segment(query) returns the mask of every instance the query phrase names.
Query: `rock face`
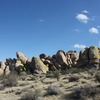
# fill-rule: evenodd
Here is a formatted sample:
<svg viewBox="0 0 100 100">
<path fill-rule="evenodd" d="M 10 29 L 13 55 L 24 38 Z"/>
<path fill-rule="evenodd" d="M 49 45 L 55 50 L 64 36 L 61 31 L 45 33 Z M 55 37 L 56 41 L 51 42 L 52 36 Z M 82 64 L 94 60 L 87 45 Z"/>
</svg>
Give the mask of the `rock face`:
<svg viewBox="0 0 100 100">
<path fill-rule="evenodd" d="M 1 64 L 0 68 L 4 70 L 6 66 L 5 63 L 6 62 L 0 62 L 0 66 Z"/>
<path fill-rule="evenodd" d="M 35 57 L 32 58 L 31 66 L 29 67 L 33 68 L 31 67 L 35 68 L 32 70 L 38 73 L 45 73 L 45 75 L 48 70 L 48 66 L 45 65 L 39 58 Z"/>
<path fill-rule="evenodd" d="M 95 66 L 98 70 L 100 66 L 100 49 L 99 48 L 95 46 L 90 46 L 92 47 L 86 48 L 80 51 L 78 62 L 77 66 L 81 67 L 85 66 L 83 67 L 87 67 L 90 68 L 94 66 L 94 68 Z"/>
<path fill-rule="evenodd" d="M 5 75 L 9 75 L 10 73 L 9 66 L 7 66 L 4 73 Z"/>
<path fill-rule="evenodd" d="M 23 53 L 19 52 L 16 52 L 16 55 L 18 59 L 20 59 L 23 64 L 27 64 L 25 63 L 29 60 Z"/>
<path fill-rule="evenodd" d="M 35 57 L 33 55 L 32 59 L 30 59 L 23 54 L 24 53 L 18 52 L 16 54 L 16 58 L 7 58 L 6 61 L 2 62 L 1 60 L 0 65 L 0 100 L 24 100 L 32 100 L 36 99 L 37 100 L 64 100 L 100 100 L 100 70 L 90 69 L 89 71 L 89 68 L 95 67 L 98 69 L 100 69 L 100 49 L 94 46 L 91 46 L 91 47 L 81 50 L 79 54 L 75 51 L 70 50 L 72 51 L 65 52 L 62 50 L 57 51 L 53 56 L 48 56 L 45 54 L 41 54 L 39 57 L 41 58 Z M 85 67 L 88 68 L 88 69 L 85 69 Z M 69 67 L 74 67 L 72 68 Z"/>
<path fill-rule="evenodd" d="M 78 58 L 79 60 L 79 54 L 75 51 L 68 51 L 66 54 L 67 62 L 70 67 L 74 67 L 77 63 Z"/>
<path fill-rule="evenodd" d="M 68 66 L 67 60 L 66 59 L 66 55 L 64 51 L 63 50 L 59 50 L 56 54 L 56 56 L 55 54 L 56 59 L 61 66 Z"/>
<path fill-rule="evenodd" d="M 9 66 L 6 65 L 5 62 L 0 62 L 0 75 L 6 75 L 10 74 Z"/>
<path fill-rule="evenodd" d="M 0 62 L 0 66 L 1 74 L 4 73 L 6 75 L 8 75 L 10 72 L 17 71 L 17 73 L 19 73 L 23 71 L 29 72 L 33 74 L 34 72 L 41 73 L 45 73 L 45 75 L 48 71 L 63 70 L 64 70 L 70 67 L 85 67 L 89 68 L 96 67 L 98 70 L 100 67 L 100 48 L 99 48 L 95 46 L 92 46 L 88 48 L 87 47 L 82 50 L 81 50 L 79 54 L 75 51 L 71 50 L 67 52 L 65 52 L 62 50 L 58 50 L 57 53 L 52 56 L 47 56 L 47 55 L 43 53 L 39 55 L 39 58 L 35 57 L 34 57 L 31 59 L 30 59 L 24 55 L 24 54 L 20 52 L 16 52 L 16 57 L 18 58 L 7 58 L 5 62 Z"/>
</svg>

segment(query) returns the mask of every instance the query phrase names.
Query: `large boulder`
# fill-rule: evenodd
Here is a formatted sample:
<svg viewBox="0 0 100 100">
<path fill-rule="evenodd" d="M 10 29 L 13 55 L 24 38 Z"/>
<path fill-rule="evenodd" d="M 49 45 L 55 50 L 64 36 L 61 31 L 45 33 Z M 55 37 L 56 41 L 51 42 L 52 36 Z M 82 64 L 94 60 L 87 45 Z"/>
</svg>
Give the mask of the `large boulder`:
<svg viewBox="0 0 100 100">
<path fill-rule="evenodd" d="M 17 58 L 15 65 L 15 72 L 16 70 L 19 75 L 20 73 L 20 72 L 24 71 L 24 66 L 20 60 L 18 59 Z"/>
<path fill-rule="evenodd" d="M 95 68 L 99 69 L 99 65 L 100 61 L 99 63 L 100 55 L 98 47 L 94 46 L 91 46 L 89 49 L 89 63 L 87 67 L 92 68 L 93 67 L 97 67 Z"/>
<path fill-rule="evenodd" d="M 56 54 L 55 57 L 57 61 L 60 65 L 64 67 L 68 66 L 67 60 L 66 59 L 66 55 L 64 51 L 63 50 L 59 50 Z"/>
<path fill-rule="evenodd" d="M 10 58 L 6 58 L 6 65 L 9 66 L 9 69 L 11 72 L 15 70 L 15 65 L 16 61 L 15 57 L 14 59 Z"/>
<path fill-rule="evenodd" d="M 85 47 L 87 48 L 82 49 L 79 54 L 79 60 L 89 60 L 89 48 Z"/>
<path fill-rule="evenodd" d="M 46 55 L 43 53 L 39 55 L 40 59 L 46 59 Z"/>
<path fill-rule="evenodd" d="M 20 58 L 20 61 L 24 64 L 26 64 L 27 61 L 30 61 L 30 59 L 26 57 L 23 53 L 19 52 L 16 52 L 16 55 L 19 60 Z"/>
<path fill-rule="evenodd" d="M 79 54 L 75 51 L 68 51 L 66 54 L 66 56 L 67 62 L 70 67 L 75 66 L 77 63 L 78 58 L 79 60 Z"/>
<path fill-rule="evenodd" d="M 5 62 L 0 62 L 0 68 L 4 70 L 6 66 Z"/>
<path fill-rule="evenodd" d="M 94 46 L 90 46 L 88 49 L 87 47 L 80 51 L 79 58 L 77 66 L 81 67 L 85 67 L 89 68 L 96 67 L 98 70 L 100 66 L 100 52 L 98 47 Z"/>
<path fill-rule="evenodd" d="M 9 75 L 10 73 L 9 66 L 6 65 L 6 62 L 0 62 L 0 70 L 1 76 L 3 72 L 3 75 Z"/>
<path fill-rule="evenodd" d="M 46 74 L 48 70 L 48 66 L 45 65 L 39 58 L 35 57 L 33 57 L 31 63 L 30 70 L 33 75 L 34 72 L 39 73 L 45 73 Z"/>
<path fill-rule="evenodd" d="M 9 67 L 8 65 L 4 71 L 4 75 L 9 75 L 11 71 L 10 72 Z"/>
<path fill-rule="evenodd" d="M 43 62 L 47 67 L 48 65 L 49 71 L 53 71 L 57 70 L 58 65 L 56 68 L 54 61 L 53 63 L 53 60 L 47 60 L 47 59 Z"/>
<path fill-rule="evenodd" d="M 87 48 L 82 49 L 79 54 L 79 58 L 77 62 L 77 65 L 75 66 L 80 67 L 86 67 L 89 63 L 89 48 L 85 47 Z"/>
<path fill-rule="evenodd" d="M 95 46 L 91 46 L 89 49 L 89 60 L 98 59 L 99 59 L 99 49 Z"/>
<path fill-rule="evenodd" d="M 69 67 L 72 67 L 72 60 L 69 53 L 70 52 L 66 53 L 66 57 L 67 61 Z"/>
</svg>

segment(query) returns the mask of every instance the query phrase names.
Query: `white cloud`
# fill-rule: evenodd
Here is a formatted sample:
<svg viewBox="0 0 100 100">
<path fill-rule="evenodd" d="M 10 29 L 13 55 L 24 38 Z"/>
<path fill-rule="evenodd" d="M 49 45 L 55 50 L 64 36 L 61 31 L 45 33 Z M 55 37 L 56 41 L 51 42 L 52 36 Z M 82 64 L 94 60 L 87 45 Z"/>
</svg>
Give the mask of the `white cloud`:
<svg viewBox="0 0 100 100">
<path fill-rule="evenodd" d="M 75 43 L 74 48 L 83 49 L 87 46 L 86 45 L 76 44 Z"/>
<path fill-rule="evenodd" d="M 90 33 L 99 34 L 99 30 L 97 28 L 93 27 L 89 29 L 89 31 Z"/>
<path fill-rule="evenodd" d="M 87 23 L 89 19 L 87 15 L 83 14 L 77 14 L 76 19 L 81 22 L 86 23 Z"/>
<path fill-rule="evenodd" d="M 75 29 L 76 32 L 80 32 L 80 30 L 79 29 Z"/>
<path fill-rule="evenodd" d="M 89 12 L 87 10 L 83 10 L 82 13 L 84 13 L 88 14 Z"/>
</svg>

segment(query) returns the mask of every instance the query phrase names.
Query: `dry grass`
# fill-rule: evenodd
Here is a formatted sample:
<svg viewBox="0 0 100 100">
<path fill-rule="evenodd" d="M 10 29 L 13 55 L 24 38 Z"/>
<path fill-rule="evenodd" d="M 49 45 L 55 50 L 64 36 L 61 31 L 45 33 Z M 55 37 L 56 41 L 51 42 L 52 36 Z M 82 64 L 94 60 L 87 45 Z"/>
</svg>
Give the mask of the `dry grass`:
<svg viewBox="0 0 100 100">
<path fill-rule="evenodd" d="M 47 88 L 47 92 L 46 95 L 58 95 L 63 93 L 62 89 L 60 87 L 56 86 L 50 86 Z"/>
<path fill-rule="evenodd" d="M 38 74 L 34 75 L 26 74 L 14 75 L 10 74 L 9 76 L 4 77 L 4 76 L 0 78 L 0 99 L 3 100 L 42 100 L 63 100 L 100 100 L 100 88 L 99 84 L 100 80 L 100 75 L 99 70 L 87 71 L 80 69 L 76 68 L 72 68 L 65 71 L 67 72 L 64 74 L 61 72 L 57 70 L 58 71 L 52 71 L 47 73 L 45 77 L 45 75 Z M 91 83 L 91 85 L 85 85 L 88 84 Z M 84 83 L 84 84 L 82 83 L 83 81 Z M 95 76 L 94 74 L 95 72 Z M 41 92 L 42 90 L 42 94 Z M 91 78 L 88 78 L 89 77 Z M 57 81 L 58 80 L 60 81 Z M 37 90 L 38 89 L 40 90 Z"/>
<path fill-rule="evenodd" d="M 57 70 L 53 72 L 55 79 L 56 77 L 59 82 L 60 76 L 61 74 L 59 70 Z"/>
<path fill-rule="evenodd" d="M 30 91 L 21 97 L 21 100 L 42 100 L 41 90 L 35 90 L 35 92 L 31 91 Z"/>
<path fill-rule="evenodd" d="M 95 80 L 100 83 L 100 71 L 98 71 L 95 75 Z"/>
<path fill-rule="evenodd" d="M 16 86 L 18 83 L 18 76 L 15 74 L 11 74 L 9 75 L 5 77 L 4 77 L 3 81 L 4 87 L 9 87 Z"/>
<path fill-rule="evenodd" d="M 100 100 L 100 98 L 97 98 L 99 96 L 100 97 L 99 94 L 100 96 L 100 87 L 94 87 L 90 85 L 86 85 L 86 86 L 76 88 L 74 91 L 74 92 L 71 93 L 68 98 L 72 100 L 91 100 L 89 99 L 93 100 Z M 95 98 L 96 99 L 94 99 L 94 98 Z"/>
</svg>

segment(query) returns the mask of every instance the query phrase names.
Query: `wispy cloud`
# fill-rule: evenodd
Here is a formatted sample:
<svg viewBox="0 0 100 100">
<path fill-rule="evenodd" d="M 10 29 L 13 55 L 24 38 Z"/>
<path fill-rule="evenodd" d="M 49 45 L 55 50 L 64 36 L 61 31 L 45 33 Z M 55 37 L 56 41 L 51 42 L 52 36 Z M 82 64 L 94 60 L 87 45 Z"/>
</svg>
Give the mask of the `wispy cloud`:
<svg viewBox="0 0 100 100">
<path fill-rule="evenodd" d="M 99 24 L 97 27 L 98 28 L 100 28 Z"/>
<path fill-rule="evenodd" d="M 87 10 L 83 10 L 82 13 L 88 14 L 89 12 Z"/>
<path fill-rule="evenodd" d="M 87 46 L 86 45 L 76 44 L 74 44 L 74 48 L 83 49 Z"/>
<path fill-rule="evenodd" d="M 73 31 L 80 32 L 80 30 L 78 29 L 76 29 Z"/>
<path fill-rule="evenodd" d="M 38 22 L 40 22 L 40 23 L 44 22 L 44 19 L 39 19 Z"/>
<path fill-rule="evenodd" d="M 96 17 L 97 16 L 92 16 L 91 21 L 95 21 Z"/>
<path fill-rule="evenodd" d="M 81 22 L 86 23 L 87 23 L 89 19 L 87 15 L 83 14 L 77 14 L 76 19 Z"/>
<path fill-rule="evenodd" d="M 93 27 L 89 29 L 89 32 L 95 34 L 99 34 L 99 30 L 97 28 Z"/>
</svg>

